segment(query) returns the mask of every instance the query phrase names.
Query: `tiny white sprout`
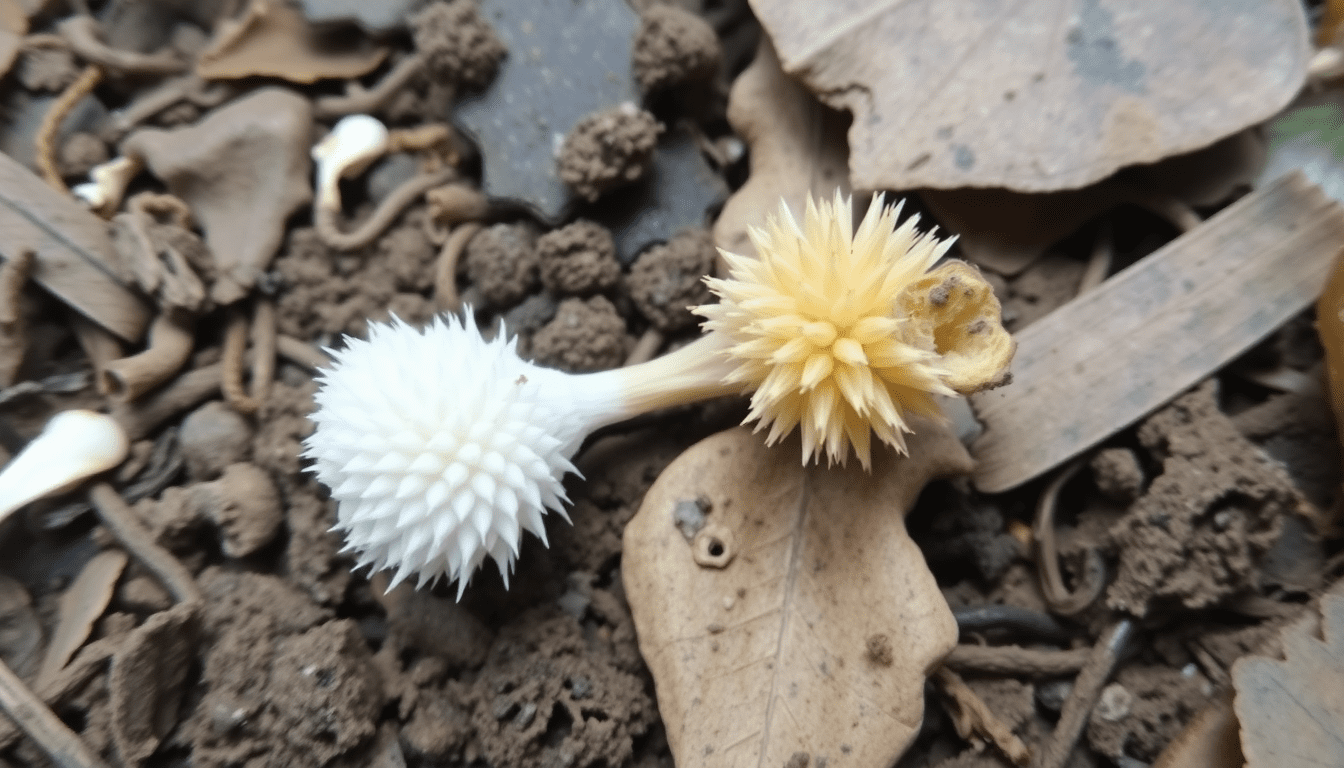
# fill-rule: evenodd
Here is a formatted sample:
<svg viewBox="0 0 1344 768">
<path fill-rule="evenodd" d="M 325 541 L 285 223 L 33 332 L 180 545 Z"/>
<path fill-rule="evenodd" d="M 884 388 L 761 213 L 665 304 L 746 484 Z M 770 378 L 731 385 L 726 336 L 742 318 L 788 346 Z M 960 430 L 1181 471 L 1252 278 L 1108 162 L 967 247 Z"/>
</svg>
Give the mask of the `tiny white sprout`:
<svg viewBox="0 0 1344 768">
<path fill-rule="evenodd" d="M 0 520 L 32 501 L 71 489 L 82 480 L 117 466 L 125 459 L 129 449 L 129 438 L 114 418 L 105 414 L 84 410 L 69 410 L 58 413 L 49 420 L 42 433 L 34 439 L 0 471 Z"/>
<path fill-rule="evenodd" d="M 339 209 L 341 205 L 339 182 L 343 177 L 356 175 L 366 169 L 370 164 L 388 151 L 389 143 L 389 131 L 382 122 L 368 115 L 358 114 L 344 117 L 335 125 L 325 138 L 313 147 L 310 154 L 317 165 L 316 204 L 319 208 Z"/>
<path fill-rule="evenodd" d="M 85 202 L 91 209 L 103 215 L 109 215 L 118 208 L 131 181 L 144 166 L 137 158 L 122 156 L 96 166 L 89 172 L 90 182 L 77 185 L 71 190 L 74 195 Z"/>
</svg>

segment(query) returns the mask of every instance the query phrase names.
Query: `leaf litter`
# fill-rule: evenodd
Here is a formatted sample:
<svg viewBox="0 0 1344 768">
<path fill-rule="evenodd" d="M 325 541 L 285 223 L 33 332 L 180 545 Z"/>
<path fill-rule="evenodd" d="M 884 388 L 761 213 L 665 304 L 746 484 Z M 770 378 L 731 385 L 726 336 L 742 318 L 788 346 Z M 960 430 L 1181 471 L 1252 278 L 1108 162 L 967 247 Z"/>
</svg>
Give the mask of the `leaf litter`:
<svg viewBox="0 0 1344 768">
<path fill-rule="evenodd" d="M 408 15 L 329 2 L 232 4 L 233 19 L 208 10 L 29 17 L 4 94 L 17 119 L 0 130 L 14 166 L 0 181 L 9 211 L 1 327 L 14 382 L 0 403 L 5 451 L 11 454 L 57 410 L 107 407 L 139 445 L 87 502 L 84 490 L 38 503 L 0 530 L 0 570 L 15 580 L 0 638 L 30 709 L 66 718 L 0 720 L 0 763 L 38 764 L 38 744 L 90 765 L 143 763 L 603 765 L 716 764 L 733 750 L 702 753 L 717 728 L 750 727 L 722 694 L 751 673 L 782 681 L 776 716 L 805 699 L 846 702 L 842 675 L 885 681 L 887 715 L 859 702 L 859 724 L 898 723 L 874 735 L 830 726 L 844 707 L 801 708 L 796 749 L 775 738 L 767 765 L 905 765 L 1006 765 L 1004 754 L 1050 766 L 1081 759 L 1167 763 L 1183 744 L 1206 760 L 1257 723 L 1228 704 L 1240 661 L 1337 574 L 1339 456 L 1314 380 L 1339 351 L 1329 289 L 1316 312 L 1326 363 L 1307 312 L 1339 244 L 1331 207 L 1288 171 L 1301 170 L 1333 198 L 1335 114 L 1312 108 L 1338 101 L 1328 79 L 1263 130 L 1254 126 L 1290 99 L 1307 61 L 1297 8 L 1280 2 L 1218 20 L 1263 32 L 1255 80 L 1235 75 L 1244 37 L 1150 52 L 1126 31 L 1153 14 L 1090 1 L 1042 8 L 1076 22 L 1045 74 L 1077 97 L 1050 113 L 1025 87 L 1005 102 L 1000 87 L 1018 71 L 976 64 L 1016 38 L 981 38 L 967 59 L 936 57 L 968 91 L 939 110 L 909 110 L 910 92 L 876 87 L 850 118 L 856 90 L 808 90 L 837 71 L 803 59 L 772 3 L 728 3 L 600 4 L 630 29 L 608 39 L 592 24 L 577 33 L 588 47 L 623 51 L 610 66 L 625 96 L 572 114 L 575 123 L 627 102 L 662 125 L 652 164 L 619 153 L 587 170 L 599 199 L 551 219 L 528 211 L 525 195 L 481 195 L 477 178 L 501 170 L 557 174 L 567 128 L 554 122 L 528 168 L 501 168 L 497 150 L 448 128 L 535 51 L 523 41 L 556 42 L 529 5 L 505 22 L 492 3 L 435 0 Z M 1023 348 L 1008 398 L 1042 375 L 1086 396 L 1075 409 L 1056 397 L 1022 396 L 1039 421 L 999 433 L 1003 453 L 1019 464 L 1043 445 L 1089 468 L 1055 483 L 1048 547 L 1034 547 L 1030 515 L 1043 483 L 983 494 L 963 481 L 938 481 L 920 495 L 924 475 L 821 470 L 778 461 L 745 431 L 719 433 L 746 412 L 734 398 L 651 416 L 597 437 L 576 459 L 586 478 L 567 483 L 575 527 L 552 526 L 550 549 L 525 541 L 510 591 L 494 576 L 477 579 L 459 605 L 443 590 L 386 594 L 341 554 L 326 493 L 301 471 L 318 348 L 392 315 L 423 323 L 441 306 L 471 304 L 484 328 L 503 322 L 528 353 L 567 367 L 604 368 L 686 343 L 715 245 L 750 254 L 746 231 L 780 203 L 851 188 L 891 187 L 963 240 L 960 254 L 983 267 Z M 765 596 L 764 584 L 669 603 L 681 582 L 639 576 L 658 564 L 627 539 L 651 524 L 685 575 L 715 584 L 762 566 L 747 519 L 784 526 L 800 497 L 848 552 L 900 551 L 879 563 L 835 557 L 797 570 L 795 598 L 826 582 L 836 599 L 792 606 L 825 612 L 827 675 L 800 661 L 723 677 L 652 650 L 651 632 L 668 632 L 708 665 L 740 637 L 723 617 Z M 341 115 L 370 111 L 409 140 L 342 184 L 340 243 L 312 215 L 309 151 Z M 196 316 L 177 373 L 116 405 L 100 392 L 108 362 L 167 351 L 145 337 L 154 317 L 188 308 Z M 948 135 L 883 134 L 930 159 L 910 170 L 872 162 L 867 116 L 890 102 L 931 121 L 966 107 L 995 121 L 990 131 L 961 116 Z M 1165 283 L 1114 305 L 1127 274 L 1159 262 L 1187 251 L 1194 302 L 1162 316 L 1146 308 Z M 1236 299 L 1203 292 L 1241 247 L 1279 258 L 1274 279 L 1301 279 L 1290 303 L 1275 303 L 1274 280 L 1244 277 Z M 1113 81 L 1089 84 L 1072 52 L 1109 58 L 1115 78 L 1181 60 L 1207 69 L 1208 88 L 1172 76 L 1136 94 Z M 1095 343 L 1114 372 L 1079 385 L 1058 360 L 1031 373 L 1032 349 L 1074 353 Z M 1101 130 L 1046 132 L 1069 140 L 1005 142 L 1046 115 L 1134 129 L 1108 145 Z M 42 183 L 38 166 L 75 187 L 92 168 L 109 196 L 97 215 Z M 217 456 L 202 456 L 202 418 L 244 403 L 253 400 Z M 917 54 L 945 28 L 967 41 L 974 24 L 948 8 L 900 50 Z M 923 699 L 924 679 L 944 660 L 965 681 L 950 698 Z M 1180 132 L 1152 129 L 1234 86 L 1239 93 Z M 1246 320 L 1212 356 L 1205 337 L 1220 303 Z M 591 237 L 556 255 L 539 246 L 582 212 Z M 380 204 L 416 173 L 452 176 L 449 192 L 405 188 L 395 211 Z M 1043 425 L 1067 413 L 1099 413 L 1094 438 Z M 1151 329 L 1102 338 L 1100 317 L 1148 317 Z M 672 483 L 718 490 L 678 496 L 689 541 L 660 497 Z M 1311 686 L 1313 673 L 1297 654 L 1284 663 L 1283 686 Z M 1049 600 L 1040 553 L 1050 553 L 1057 585 L 1079 605 Z M 880 621 L 908 599 L 927 607 L 924 620 Z M 885 602 L 862 599 L 902 579 L 920 589 Z M 970 466 L 947 431 L 920 429 L 946 446 L 960 473 Z M 772 510 L 760 505 L 796 486 L 805 489 Z M 734 440 L 736 460 L 703 451 Z M 1164 34 L 1193 35 L 1179 20 L 1159 24 Z M 274 303 L 275 343 L 267 342 L 266 307 Z M 852 524 L 885 515 L 870 537 Z M 1074 191 L 1029 195 L 983 186 Z M 890 52 L 870 41 L 850 58 Z M 1016 162 L 1017 180 L 992 172 Z M 681 603 L 706 613 L 677 619 Z M 882 28 L 852 26 L 851 40 Z"/>
</svg>

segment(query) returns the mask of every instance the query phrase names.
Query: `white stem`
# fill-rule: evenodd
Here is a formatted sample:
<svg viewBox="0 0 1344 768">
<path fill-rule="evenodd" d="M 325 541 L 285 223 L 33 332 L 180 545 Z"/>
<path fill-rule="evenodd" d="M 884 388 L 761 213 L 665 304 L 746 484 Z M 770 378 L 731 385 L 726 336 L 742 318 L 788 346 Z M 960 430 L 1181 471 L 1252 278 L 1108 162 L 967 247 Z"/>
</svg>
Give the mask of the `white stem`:
<svg viewBox="0 0 1344 768">
<path fill-rule="evenodd" d="M 116 466 L 126 457 L 130 443 L 125 432 L 112 416 L 84 410 L 71 410 L 58 413 L 49 421 L 40 435 L 31 442 L 0 471 L 0 520 L 29 502 L 69 489 L 82 480 Z"/>
</svg>

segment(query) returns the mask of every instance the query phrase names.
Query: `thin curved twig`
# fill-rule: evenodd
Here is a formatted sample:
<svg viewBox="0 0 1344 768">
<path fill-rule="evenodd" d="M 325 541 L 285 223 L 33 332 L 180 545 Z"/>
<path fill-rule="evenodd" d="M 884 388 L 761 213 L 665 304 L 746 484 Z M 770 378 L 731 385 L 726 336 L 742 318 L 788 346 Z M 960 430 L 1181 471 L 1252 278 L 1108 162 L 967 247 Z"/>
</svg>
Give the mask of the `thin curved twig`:
<svg viewBox="0 0 1344 768">
<path fill-rule="evenodd" d="M 239 413 L 249 415 L 257 412 L 267 400 L 274 375 L 277 341 L 274 305 L 270 299 L 259 298 L 255 305 L 251 324 L 239 309 L 231 314 L 226 330 L 223 349 L 223 374 L 222 389 L 227 403 Z M 249 391 L 244 388 L 242 371 L 250 324 L 253 353 L 252 378 Z"/>
<path fill-rule="evenodd" d="M 331 364 L 331 359 L 328 355 L 316 346 L 287 335 L 277 334 L 276 339 L 276 350 L 279 355 L 289 361 L 302 366 L 315 373 Z"/>
<path fill-rule="evenodd" d="M 1077 672 L 1082 669 L 1091 653 L 1091 649 L 1043 650 L 1012 645 L 1006 646 L 986 646 L 967 644 L 958 644 L 944 661 L 945 665 L 959 672 L 988 675 L 1042 677 L 1053 677 Z"/>
<path fill-rule="evenodd" d="M 44 180 L 52 187 L 63 193 L 69 193 L 55 161 L 57 137 L 62 123 L 78 103 L 93 90 L 102 79 L 103 70 L 95 64 L 90 64 L 80 74 L 58 97 L 45 114 L 34 137 L 35 161 Z"/>
<path fill-rule="evenodd" d="M 327 96 L 316 99 L 314 106 L 314 117 L 323 120 L 342 117 L 351 114 L 376 112 L 383 107 L 417 75 L 423 70 L 424 58 L 417 54 L 412 54 L 402 59 L 372 88 L 338 96 Z"/>
<path fill-rule="evenodd" d="M 1096 548 L 1088 548 L 1085 554 L 1083 579 L 1077 590 L 1071 593 L 1064 583 L 1059 565 L 1054 525 L 1055 509 L 1060 491 L 1082 466 L 1081 460 L 1076 460 L 1052 480 L 1043 492 L 1038 503 L 1032 531 L 1035 540 L 1038 572 L 1044 596 L 1052 612 L 1065 616 L 1072 616 L 1084 610 L 1100 597 L 1106 583 L 1106 569 L 1104 560 Z"/>
<path fill-rule="evenodd" d="M 100 39 L 98 33 L 98 23 L 92 16 L 76 15 L 57 23 L 57 28 L 75 53 L 93 65 L 127 74 L 168 75 L 181 73 L 187 69 L 187 63 L 167 49 L 151 54 L 145 54 L 113 48 Z"/>
<path fill-rule="evenodd" d="M 456 169 L 447 168 L 436 171 L 421 174 L 408 180 L 384 198 L 372 215 L 365 222 L 352 232 L 341 232 L 340 221 L 341 211 L 333 206 L 318 206 L 315 212 L 315 228 L 320 239 L 330 247 L 339 250 L 355 250 L 370 244 L 385 231 L 402 211 L 422 195 L 430 190 L 453 181 L 458 175 Z"/>
<path fill-rule="evenodd" d="M 61 768 L 105 768 L 106 764 L 83 742 L 81 738 L 56 716 L 46 704 L 4 663 L 0 660 L 0 709 L 10 718 Z"/>
<path fill-rule="evenodd" d="M 159 580 L 177 602 L 187 604 L 200 604 L 203 598 L 199 587 L 186 567 L 174 556 L 155 542 L 152 535 L 135 517 L 129 506 L 113 487 L 105 482 L 98 482 L 89 490 L 89 498 L 104 525 L 112 532 L 122 546 Z"/>
<path fill-rule="evenodd" d="M 456 312 L 461 308 L 461 301 L 456 286 L 457 268 L 461 255 L 472 238 L 482 230 L 482 224 L 475 222 L 467 222 L 456 227 L 444 241 L 436 261 L 433 296 L 436 307 L 441 311 Z"/>
<path fill-rule="evenodd" d="M 238 91 L 238 86 L 229 81 L 213 82 L 207 81 L 194 74 L 189 73 L 166 81 L 138 96 L 129 104 L 112 115 L 111 128 L 118 138 L 126 134 L 141 123 L 177 103 L 187 101 L 199 107 L 206 108 L 217 106 Z"/>
<path fill-rule="evenodd" d="M 1034 768 L 1062 768 L 1069 758 L 1106 682 L 1115 668 L 1135 632 L 1136 626 L 1132 619 L 1124 618 L 1114 623 L 1103 635 L 1089 653 L 1089 658 L 1077 677 L 1069 696 L 1064 702 L 1056 728 L 1041 750 Z"/>
</svg>

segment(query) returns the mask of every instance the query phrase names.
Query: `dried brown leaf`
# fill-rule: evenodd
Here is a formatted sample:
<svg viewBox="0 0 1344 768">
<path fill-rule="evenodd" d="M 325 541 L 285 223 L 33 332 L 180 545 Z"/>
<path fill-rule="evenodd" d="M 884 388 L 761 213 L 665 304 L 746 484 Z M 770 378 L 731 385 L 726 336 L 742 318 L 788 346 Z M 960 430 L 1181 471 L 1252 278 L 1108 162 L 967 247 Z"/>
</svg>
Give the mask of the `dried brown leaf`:
<svg viewBox="0 0 1344 768">
<path fill-rule="evenodd" d="M 785 70 L 801 79 L 828 104 L 854 114 L 850 135 L 852 183 L 860 190 L 999 186 L 1025 192 L 1079 188 L 1130 164 L 1150 162 L 1209 144 L 1275 114 L 1301 87 L 1311 53 L 1303 7 L 1298 0 L 1225 3 L 1196 2 L 1128 3 L 1106 0 L 972 4 L 923 1 L 845 0 L 799 3 L 788 0 L 750 0 L 777 49 Z"/>
<path fill-rule="evenodd" d="M 972 445 L 977 461 L 975 484 L 984 492 L 999 492 L 1023 483 L 1119 431 L 1204 378 L 1311 304 L 1318 296 L 1344 234 L 1344 210 L 1299 174 L 1291 174 L 1235 203 L 1200 226 L 1018 333 L 1012 386 L 973 396 L 972 402 L 987 431 Z"/>
<path fill-rule="evenodd" d="M 37 680 L 40 688 L 54 679 L 89 637 L 95 623 L 103 614 L 112 597 L 116 584 L 128 562 L 128 555 L 120 550 L 106 550 L 94 556 L 60 597 L 57 624 L 43 659 Z"/>
<path fill-rule="evenodd" d="M 343 79 L 359 77 L 372 71 L 382 63 L 388 51 L 361 39 L 352 45 L 320 34 L 312 28 L 299 10 L 276 0 L 254 0 L 240 19 L 222 24 L 210 46 L 198 57 L 196 74 L 205 79 L 237 79 L 254 76 L 272 76 L 299 83 L 312 83 L 322 79 Z"/>
<path fill-rule="evenodd" d="M 134 132 L 121 144 L 124 155 L 141 158 L 155 175 L 164 181 L 172 193 L 186 202 L 205 231 L 205 240 L 214 258 L 215 277 L 209 295 L 216 304 L 229 304 L 245 295 L 268 265 L 284 235 L 287 217 L 312 199 L 310 147 L 313 114 L 309 100 L 288 89 L 265 86 L 214 111 L 192 126 L 169 130 L 148 127 Z"/>
<path fill-rule="evenodd" d="M 762 39 L 753 63 L 735 80 L 729 98 L 727 117 L 734 129 L 750 146 L 751 174 L 745 183 L 728 199 L 713 229 L 715 245 L 735 254 L 755 255 L 755 250 L 747 235 L 747 227 L 763 225 L 767 213 L 777 212 L 781 197 L 800 218 L 809 196 L 827 200 L 838 189 L 849 193 L 848 152 L 844 136 L 846 118 L 820 103 L 780 69 L 778 58 L 768 40 Z M 718 273 L 728 274 L 721 263 Z"/>
<path fill-rule="evenodd" d="M 1245 657 L 1235 662 L 1232 672 L 1236 692 L 1235 709 L 1241 724 L 1242 750 L 1249 768 L 1288 768 L 1344 765 L 1344 636 L 1344 596 L 1329 593 L 1320 600 L 1321 628 L 1319 640 L 1311 624 L 1293 626 L 1283 633 L 1284 660 L 1259 656 Z"/>
<path fill-rule="evenodd" d="M 873 469 L 801 467 L 796 437 L 772 448 L 745 427 L 729 430 L 697 443 L 669 466 L 651 488 L 624 535 L 623 577 L 643 656 L 652 671 L 671 749 L 679 765 L 784 765 L 801 753 L 813 760 L 874 767 L 891 765 L 913 740 L 922 719 L 924 679 L 956 643 L 956 624 L 921 554 L 906 532 L 903 518 L 929 479 L 967 472 L 972 464 L 957 438 L 944 427 L 920 419 L 909 439 L 909 458 L 882 447 L 874 452 Z M 676 525 L 675 508 L 699 500 L 709 509 L 702 526 L 690 541 Z"/>
</svg>

